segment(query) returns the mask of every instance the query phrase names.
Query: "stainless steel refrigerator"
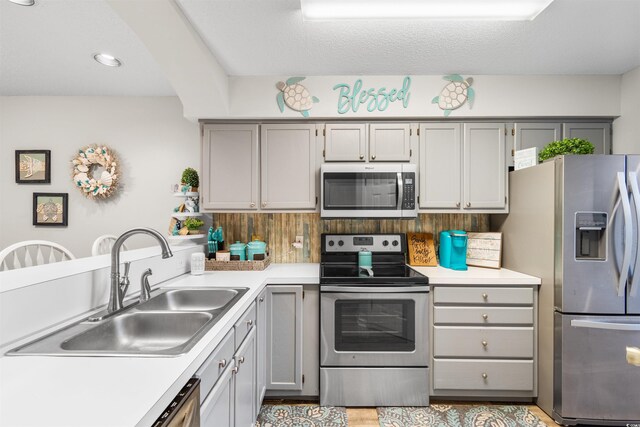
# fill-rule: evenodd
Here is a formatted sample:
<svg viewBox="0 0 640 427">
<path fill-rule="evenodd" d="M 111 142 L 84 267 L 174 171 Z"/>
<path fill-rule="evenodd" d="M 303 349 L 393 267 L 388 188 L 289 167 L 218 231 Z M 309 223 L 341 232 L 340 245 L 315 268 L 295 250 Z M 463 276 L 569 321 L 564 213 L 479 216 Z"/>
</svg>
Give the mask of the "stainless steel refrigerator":
<svg viewBox="0 0 640 427">
<path fill-rule="evenodd" d="M 640 254 L 637 249 L 640 229 L 640 196 L 638 177 L 640 173 L 640 155 L 587 155 L 583 156 L 563 156 L 537 166 L 509 173 L 510 214 L 492 217 L 492 229 L 503 232 L 503 266 L 540 277 L 542 281 L 539 296 L 538 331 L 538 405 L 558 422 L 565 425 L 582 424 L 620 425 L 640 422 L 640 367 L 627 363 L 627 347 L 640 347 Z"/>
</svg>

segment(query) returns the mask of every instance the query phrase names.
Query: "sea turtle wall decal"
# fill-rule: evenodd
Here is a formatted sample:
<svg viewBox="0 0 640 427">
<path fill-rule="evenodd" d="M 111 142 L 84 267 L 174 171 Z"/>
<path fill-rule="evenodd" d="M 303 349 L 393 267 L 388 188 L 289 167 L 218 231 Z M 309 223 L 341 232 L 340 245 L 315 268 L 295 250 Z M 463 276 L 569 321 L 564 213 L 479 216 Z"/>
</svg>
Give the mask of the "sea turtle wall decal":
<svg viewBox="0 0 640 427">
<path fill-rule="evenodd" d="M 457 74 L 452 74 L 442 77 L 449 82 L 442 90 L 439 96 L 437 96 L 432 99 L 432 103 L 438 104 L 439 108 L 444 110 L 444 116 L 447 117 L 454 110 L 460 107 L 468 100 L 470 109 L 472 107 L 475 95 L 474 90 L 471 86 L 474 78 L 470 77 L 465 80 L 463 77 Z"/>
<path fill-rule="evenodd" d="M 285 105 L 291 109 L 299 112 L 305 117 L 309 117 L 309 110 L 312 108 L 313 104 L 319 102 L 318 98 L 314 96 L 311 96 L 307 88 L 299 83 L 301 81 L 305 79 L 305 77 L 291 77 L 284 82 L 280 81 L 275 85 L 280 91 L 277 96 L 277 103 L 281 112 L 284 112 Z"/>
</svg>

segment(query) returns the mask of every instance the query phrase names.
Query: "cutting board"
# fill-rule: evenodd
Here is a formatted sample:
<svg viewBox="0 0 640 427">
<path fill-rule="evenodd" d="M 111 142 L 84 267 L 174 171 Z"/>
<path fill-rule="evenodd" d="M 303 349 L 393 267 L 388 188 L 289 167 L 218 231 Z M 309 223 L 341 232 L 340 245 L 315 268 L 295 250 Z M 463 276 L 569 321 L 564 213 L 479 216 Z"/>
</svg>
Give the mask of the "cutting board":
<svg viewBox="0 0 640 427">
<path fill-rule="evenodd" d="M 409 264 L 413 266 L 437 266 L 436 254 L 435 249 L 433 235 L 432 233 L 407 233 L 407 241 L 409 257 Z"/>
</svg>

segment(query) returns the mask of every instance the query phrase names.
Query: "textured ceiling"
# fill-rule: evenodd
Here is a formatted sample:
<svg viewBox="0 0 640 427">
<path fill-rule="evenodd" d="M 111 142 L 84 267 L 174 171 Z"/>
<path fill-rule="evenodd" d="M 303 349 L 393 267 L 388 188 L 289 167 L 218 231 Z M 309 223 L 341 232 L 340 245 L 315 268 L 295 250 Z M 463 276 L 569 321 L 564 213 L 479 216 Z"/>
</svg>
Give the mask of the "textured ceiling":
<svg viewBox="0 0 640 427">
<path fill-rule="evenodd" d="M 176 95 L 159 67 L 135 34 L 103 0 L 37 0 L 35 6 L 27 7 L 17 5 L 5 0 L 0 0 L 0 95 Z M 100 52 L 109 53 L 121 59 L 124 65 L 118 68 L 107 67 L 99 64 L 93 60 L 93 54 Z"/>
<path fill-rule="evenodd" d="M 397 21 L 303 22 L 298 0 L 177 0 L 186 15 L 230 75 L 253 75 L 440 74 L 455 72 L 465 74 L 621 74 L 640 65 L 640 0 L 556 0 L 532 22 L 485 22 L 471 21 L 459 22 L 407 20 Z"/>
</svg>

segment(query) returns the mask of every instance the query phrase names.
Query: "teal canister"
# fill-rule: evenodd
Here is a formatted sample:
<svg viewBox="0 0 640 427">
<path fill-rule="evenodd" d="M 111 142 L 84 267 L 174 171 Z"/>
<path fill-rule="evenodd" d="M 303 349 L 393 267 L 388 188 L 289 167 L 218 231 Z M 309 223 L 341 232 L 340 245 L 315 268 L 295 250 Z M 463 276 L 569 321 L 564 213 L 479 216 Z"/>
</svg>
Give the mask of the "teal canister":
<svg viewBox="0 0 640 427">
<path fill-rule="evenodd" d="M 266 249 L 267 243 L 260 241 L 252 241 L 247 244 L 247 260 L 254 260 L 254 255 L 266 255 Z"/>
<path fill-rule="evenodd" d="M 358 252 L 358 264 L 359 268 L 366 269 L 371 269 L 372 267 L 372 252 L 368 250 L 365 249 Z"/>
<path fill-rule="evenodd" d="M 246 260 L 246 249 L 247 245 L 239 241 L 236 241 L 236 242 L 230 245 L 229 244 L 230 255 L 233 256 L 239 256 L 239 260 L 243 261 Z"/>
<path fill-rule="evenodd" d="M 451 268 L 451 256 L 452 244 L 450 231 L 446 230 L 439 233 L 439 263 L 441 267 L 447 268 Z"/>
</svg>

